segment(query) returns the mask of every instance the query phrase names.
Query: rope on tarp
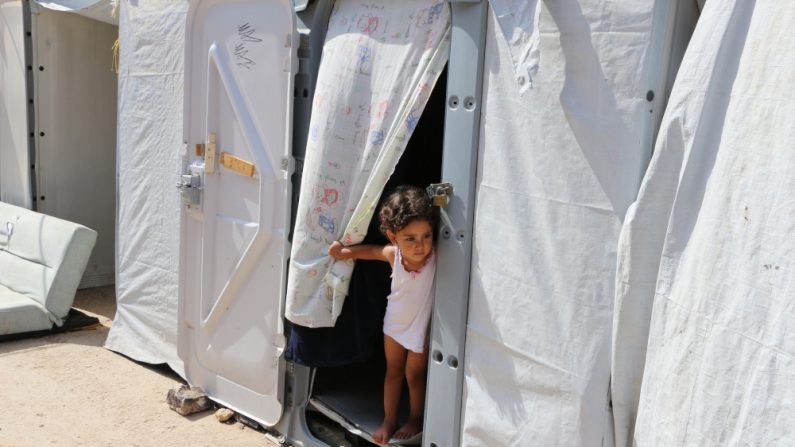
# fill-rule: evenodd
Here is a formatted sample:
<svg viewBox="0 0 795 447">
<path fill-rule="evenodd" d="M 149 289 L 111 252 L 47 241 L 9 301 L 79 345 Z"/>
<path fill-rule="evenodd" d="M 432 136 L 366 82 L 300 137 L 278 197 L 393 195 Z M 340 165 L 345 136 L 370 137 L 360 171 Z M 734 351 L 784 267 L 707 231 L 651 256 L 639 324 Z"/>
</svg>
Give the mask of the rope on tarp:
<svg viewBox="0 0 795 447">
<path fill-rule="evenodd" d="M 118 37 L 112 46 L 112 54 L 113 52 L 112 65 L 111 70 L 118 75 L 119 71 L 119 49 L 120 41 Z"/>
</svg>

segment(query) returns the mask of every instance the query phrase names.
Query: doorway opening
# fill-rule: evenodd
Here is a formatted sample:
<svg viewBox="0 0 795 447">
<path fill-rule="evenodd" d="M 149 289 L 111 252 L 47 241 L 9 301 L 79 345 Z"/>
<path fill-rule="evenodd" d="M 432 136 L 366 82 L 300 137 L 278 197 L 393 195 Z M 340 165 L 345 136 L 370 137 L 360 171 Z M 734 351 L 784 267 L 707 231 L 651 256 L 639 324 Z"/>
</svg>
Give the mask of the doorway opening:
<svg viewBox="0 0 795 447">
<path fill-rule="evenodd" d="M 378 261 L 357 261 L 352 277 L 350 291 L 336 325 L 358 326 L 349 332 L 357 337 L 363 351 L 352 364 L 316 368 L 309 402 L 307 419 L 332 421 L 355 439 L 350 445 L 365 445 L 372 441 L 372 434 L 383 421 L 383 385 L 385 370 L 382 325 L 386 304 L 386 297 L 390 292 L 391 273 L 389 264 Z M 441 181 L 442 155 L 447 72 L 445 68 L 436 84 L 417 126 L 408 143 L 405 151 L 384 189 L 380 202 L 399 185 L 410 184 L 423 188 Z M 388 240 L 380 233 L 377 213 L 375 213 L 362 244 L 387 244 Z M 403 393 L 400 406 L 398 426 L 406 421 L 408 414 L 408 399 L 407 386 L 404 379 Z"/>
</svg>

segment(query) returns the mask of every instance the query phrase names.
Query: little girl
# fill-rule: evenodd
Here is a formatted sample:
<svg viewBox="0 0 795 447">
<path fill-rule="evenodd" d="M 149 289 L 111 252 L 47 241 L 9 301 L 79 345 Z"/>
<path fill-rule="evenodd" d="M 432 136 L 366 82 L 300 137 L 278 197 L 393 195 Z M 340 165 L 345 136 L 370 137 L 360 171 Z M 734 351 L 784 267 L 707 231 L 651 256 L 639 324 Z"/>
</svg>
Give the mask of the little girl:
<svg viewBox="0 0 795 447">
<path fill-rule="evenodd" d="M 408 439 L 421 431 L 424 408 L 428 344 L 426 336 L 431 314 L 432 300 L 432 288 L 435 271 L 435 257 L 433 247 L 433 234 L 437 215 L 430 199 L 422 189 L 412 186 L 400 186 L 383 202 L 379 215 L 382 231 L 390 241 L 391 245 L 357 245 L 346 247 L 336 240 L 329 248 L 329 255 L 337 259 L 358 259 L 387 261 L 392 267 L 392 280 L 383 327 L 387 369 L 384 385 L 384 421 L 372 436 L 378 444 L 386 444 L 391 439 Z M 397 413 L 404 374 L 409 386 L 410 414 L 408 421 L 397 429 Z"/>
</svg>

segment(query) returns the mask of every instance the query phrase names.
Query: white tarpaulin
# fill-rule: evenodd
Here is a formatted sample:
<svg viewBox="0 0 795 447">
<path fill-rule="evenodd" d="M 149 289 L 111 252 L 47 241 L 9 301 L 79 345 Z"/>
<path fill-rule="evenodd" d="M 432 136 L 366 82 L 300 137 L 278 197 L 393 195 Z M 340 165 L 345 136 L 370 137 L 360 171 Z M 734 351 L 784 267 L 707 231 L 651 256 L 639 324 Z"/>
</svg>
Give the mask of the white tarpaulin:
<svg viewBox="0 0 795 447">
<path fill-rule="evenodd" d="M 291 257 L 285 316 L 294 323 L 308 327 L 332 327 L 342 308 L 353 269 L 353 261 L 335 261 L 327 255 L 328 246 L 336 239 L 349 246 L 362 241 L 384 186 L 392 173 L 418 121 L 436 81 L 448 58 L 450 17 L 448 4 L 438 0 L 337 2 L 330 20 L 315 92 Z"/>
<path fill-rule="evenodd" d="M 647 350 L 635 349 L 635 367 L 643 371 L 634 436 L 626 445 L 792 445 L 795 438 L 795 204 L 795 93 L 795 4 L 787 2 L 730 0 L 706 2 L 673 89 L 653 158 L 637 200 L 621 232 L 616 350 L 627 349 L 623 340 L 648 338 Z"/>
<path fill-rule="evenodd" d="M 34 0 L 34 3 L 46 8 L 57 11 L 70 12 L 85 16 L 93 19 L 116 25 L 120 24 L 119 23 L 117 12 L 118 0 Z"/>
<path fill-rule="evenodd" d="M 180 374 L 184 371 L 176 351 L 179 242 L 179 195 L 175 186 L 181 165 L 182 144 L 184 31 L 188 1 L 151 2 L 130 0 L 121 3 L 120 34 L 119 112 L 117 170 L 118 174 L 117 295 L 117 313 L 106 343 L 107 347 L 137 360 L 149 363 L 167 363 Z"/>
<path fill-rule="evenodd" d="M 495 2 L 487 35 L 483 106 L 471 289 L 466 348 L 462 444 L 467 446 L 586 445 L 612 445 L 612 423 L 609 402 L 611 333 L 617 240 L 624 211 L 634 199 L 651 146 L 652 118 L 645 93 L 664 83 L 658 39 L 664 37 L 664 12 L 653 1 L 615 2 L 594 0 L 577 2 L 544 2 L 537 12 L 528 13 L 523 2 Z M 533 53 L 519 50 L 514 37 L 536 33 L 539 41 L 527 44 L 538 51 L 531 88 L 528 79 L 517 75 L 516 67 L 529 66 L 511 62 L 513 56 Z"/>
<path fill-rule="evenodd" d="M 540 64 L 540 38 L 539 23 L 542 6 L 541 0 L 527 0 L 523 1 L 503 0 L 490 0 L 490 4 L 502 32 L 506 39 L 517 82 L 519 86 L 519 91 L 523 93 L 533 86 L 534 80 Z"/>
</svg>

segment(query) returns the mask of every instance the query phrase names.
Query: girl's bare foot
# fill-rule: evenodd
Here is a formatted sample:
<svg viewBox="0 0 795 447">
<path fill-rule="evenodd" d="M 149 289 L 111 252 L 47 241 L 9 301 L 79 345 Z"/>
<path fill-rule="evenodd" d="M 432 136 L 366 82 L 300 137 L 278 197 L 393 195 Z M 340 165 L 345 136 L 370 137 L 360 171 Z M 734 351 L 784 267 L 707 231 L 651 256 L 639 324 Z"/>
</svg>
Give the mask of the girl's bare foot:
<svg viewBox="0 0 795 447">
<path fill-rule="evenodd" d="M 418 433 L 422 430 L 422 420 L 409 420 L 392 435 L 393 438 L 401 440 L 409 439 Z"/>
<path fill-rule="evenodd" d="M 373 434 L 373 440 L 378 444 L 382 445 L 387 444 L 392 437 L 396 427 L 396 422 L 389 422 L 385 420 L 376 430 Z"/>
</svg>

